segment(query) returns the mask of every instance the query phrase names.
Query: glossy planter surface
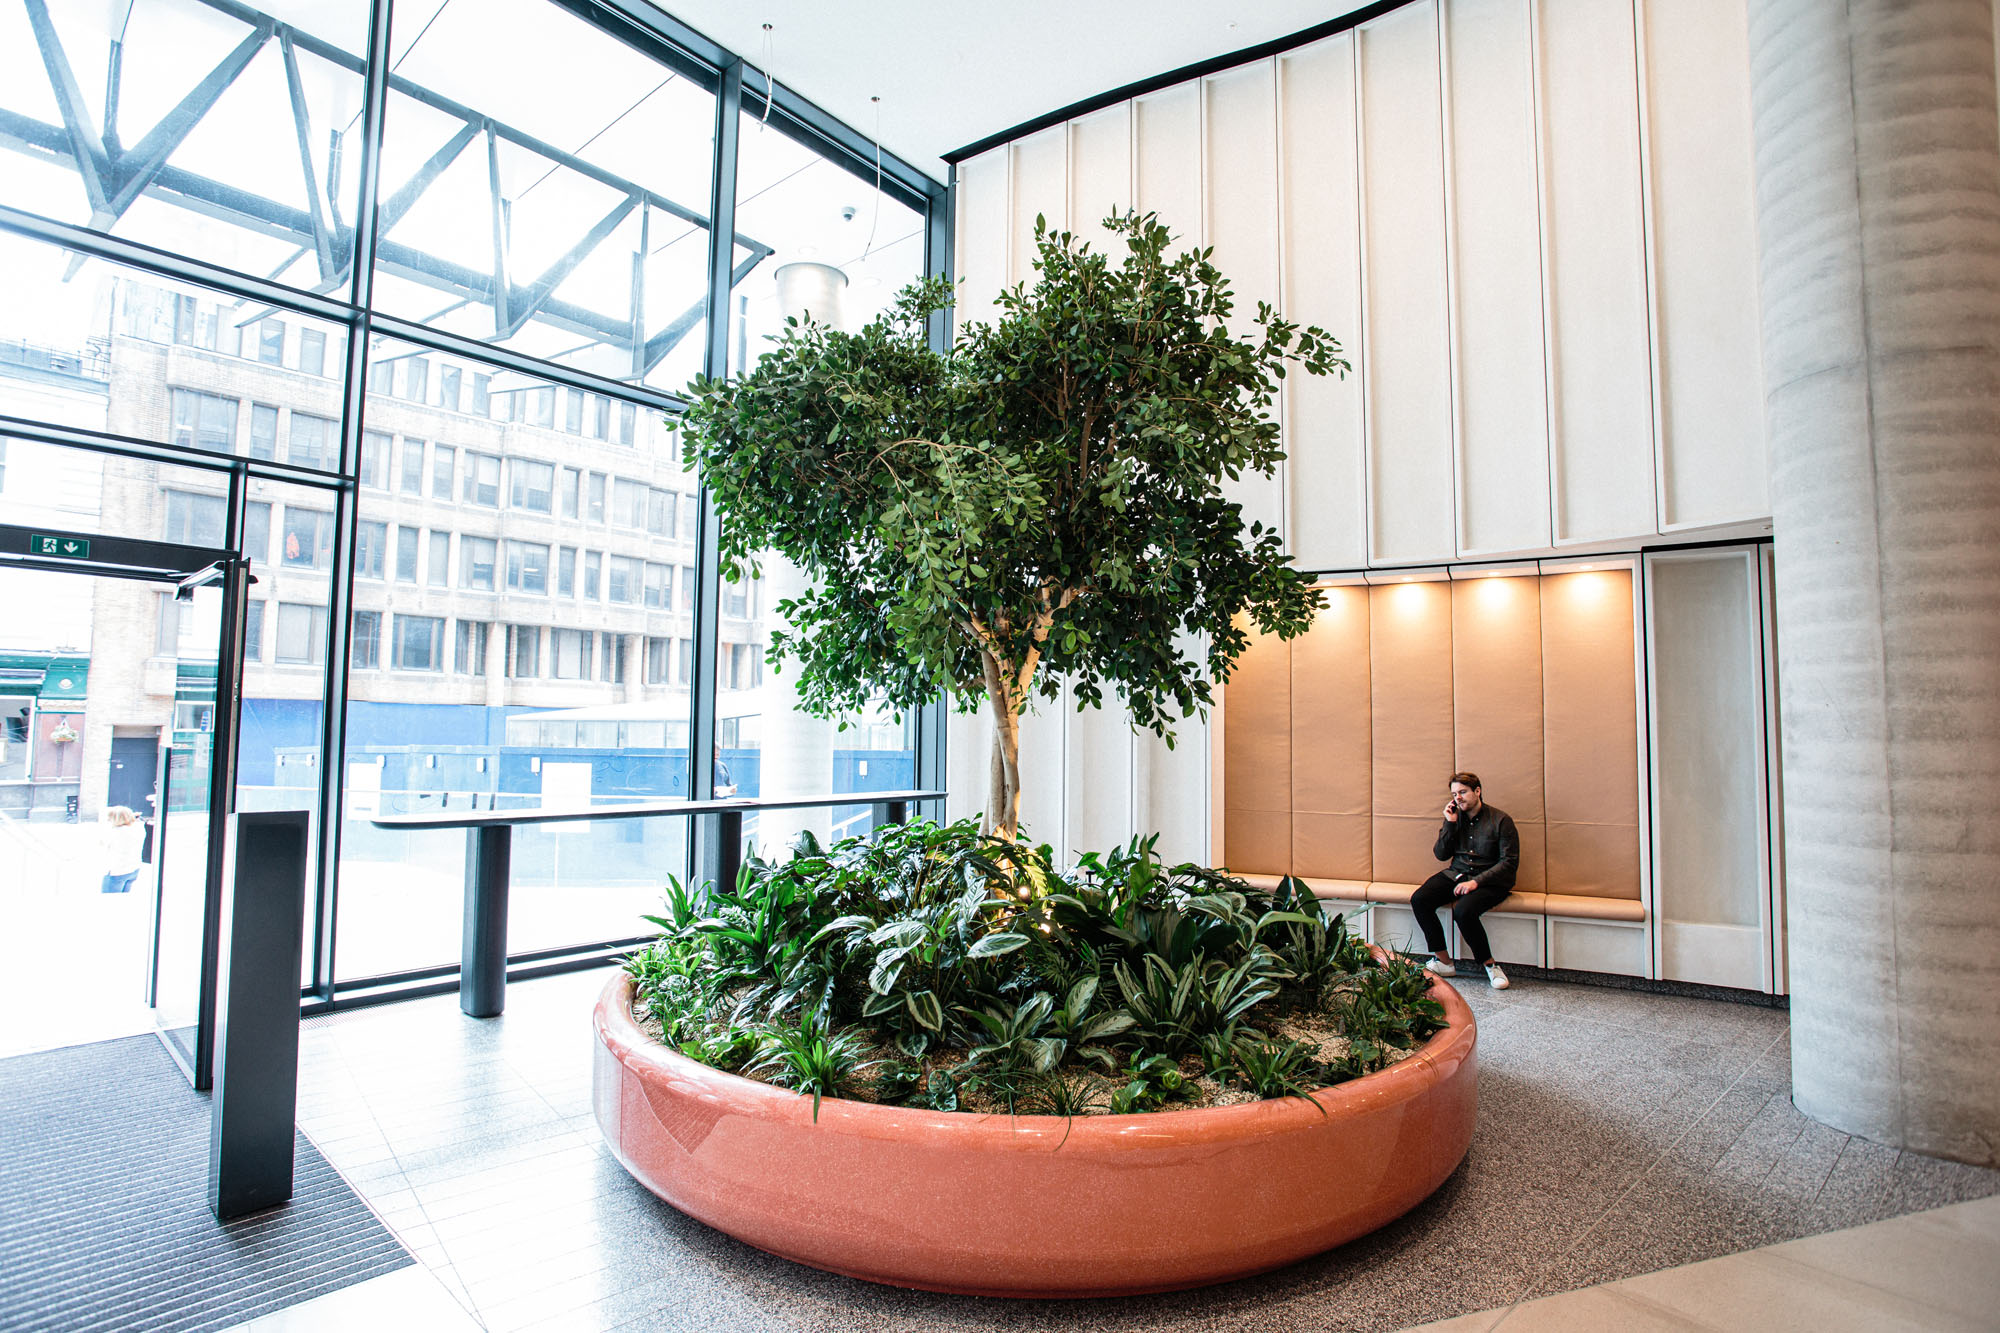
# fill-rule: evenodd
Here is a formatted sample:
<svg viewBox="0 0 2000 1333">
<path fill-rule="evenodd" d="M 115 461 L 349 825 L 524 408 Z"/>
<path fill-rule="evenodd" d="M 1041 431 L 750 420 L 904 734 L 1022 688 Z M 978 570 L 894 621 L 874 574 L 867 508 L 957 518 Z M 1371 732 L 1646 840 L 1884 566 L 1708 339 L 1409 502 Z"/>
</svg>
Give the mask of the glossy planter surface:
<svg viewBox="0 0 2000 1333">
<path fill-rule="evenodd" d="M 945 1113 L 826 1099 L 815 1122 L 810 1098 L 698 1064 L 652 1041 L 631 1017 L 631 981 L 621 974 L 606 987 L 596 1009 L 595 1112 L 606 1139 L 631 1174 L 676 1208 L 751 1245 L 807 1265 L 883 1283 L 957 1293 L 1027 1297 L 1112 1295 L 1194 1287 L 1280 1267 L 1373 1231 L 1418 1205 L 1450 1175 L 1468 1150 L 1476 1119 L 1476 1030 L 1471 1012 L 1450 986 L 1432 983 L 1449 1023 L 1413 1056 L 1384 1071 L 1315 1094 L 1221 1108 L 1076 1118 Z"/>
</svg>

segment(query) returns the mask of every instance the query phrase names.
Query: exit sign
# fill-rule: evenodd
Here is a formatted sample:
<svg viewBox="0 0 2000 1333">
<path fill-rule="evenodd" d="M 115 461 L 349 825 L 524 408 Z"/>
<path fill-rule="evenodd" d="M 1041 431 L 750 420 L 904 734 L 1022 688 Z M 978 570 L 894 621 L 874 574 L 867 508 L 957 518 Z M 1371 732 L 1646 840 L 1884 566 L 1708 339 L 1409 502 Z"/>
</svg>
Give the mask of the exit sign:
<svg viewBox="0 0 2000 1333">
<path fill-rule="evenodd" d="M 88 540 L 71 537 L 32 534 L 30 540 L 30 555 L 78 559 L 89 559 L 91 546 Z"/>
</svg>

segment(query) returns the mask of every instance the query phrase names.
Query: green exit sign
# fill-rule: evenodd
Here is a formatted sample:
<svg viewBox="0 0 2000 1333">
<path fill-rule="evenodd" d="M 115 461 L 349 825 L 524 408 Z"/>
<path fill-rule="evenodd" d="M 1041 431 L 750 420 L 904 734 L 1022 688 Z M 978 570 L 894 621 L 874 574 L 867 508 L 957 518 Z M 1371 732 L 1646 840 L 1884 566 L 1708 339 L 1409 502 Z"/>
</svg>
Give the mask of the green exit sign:
<svg viewBox="0 0 2000 1333">
<path fill-rule="evenodd" d="M 30 540 L 30 554 L 40 556 L 50 556 L 75 559 L 89 559 L 91 546 L 88 540 L 71 537 L 32 534 Z"/>
</svg>

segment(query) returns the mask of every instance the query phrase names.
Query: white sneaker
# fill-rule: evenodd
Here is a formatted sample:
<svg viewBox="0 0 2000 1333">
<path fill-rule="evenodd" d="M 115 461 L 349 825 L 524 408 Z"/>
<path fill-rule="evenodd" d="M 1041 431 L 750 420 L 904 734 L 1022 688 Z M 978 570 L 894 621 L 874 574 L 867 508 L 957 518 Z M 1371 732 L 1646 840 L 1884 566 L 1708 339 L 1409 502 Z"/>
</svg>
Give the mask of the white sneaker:
<svg viewBox="0 0 2000 1333">
<path fill-rule="evenodd" d="M 1433 957 L 1425 964 L 1426 970 L 1440 977 L 1454 977 L 1458 974 L 1454 963 Z"/>
<path fill-rule="evenodd" d="M 1503 990 L 1509 988 L 1511 984 L 1504 972 L 1497 963 L 1487 963 L 1485 967 L 1485 972 L 1491 988 L 1497 990 Z"/>
</svg>

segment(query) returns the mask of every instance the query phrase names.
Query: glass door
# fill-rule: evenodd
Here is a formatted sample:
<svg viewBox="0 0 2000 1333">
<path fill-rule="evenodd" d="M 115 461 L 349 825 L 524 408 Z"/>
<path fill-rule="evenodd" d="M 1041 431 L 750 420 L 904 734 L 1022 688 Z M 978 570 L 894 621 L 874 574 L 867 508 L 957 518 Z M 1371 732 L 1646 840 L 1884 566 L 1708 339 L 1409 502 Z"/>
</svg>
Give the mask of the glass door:
<svg viewBox="0 0 2000 1333">
<path fill-rule="evenodd" d="M 209 1087 L 213 1054 L 216 975 L 228 813 L 233 809 L 235 745 L 247 563 L 230 558 L 182 582 L 175 602 L 183 622 L 176 657 L 171 728 L 164 764 L 157 843 L 158 884 L 152 962 L 152 1000 L 156 1025 L 165 1045 L 198 1090 Z"/>
</svg>

